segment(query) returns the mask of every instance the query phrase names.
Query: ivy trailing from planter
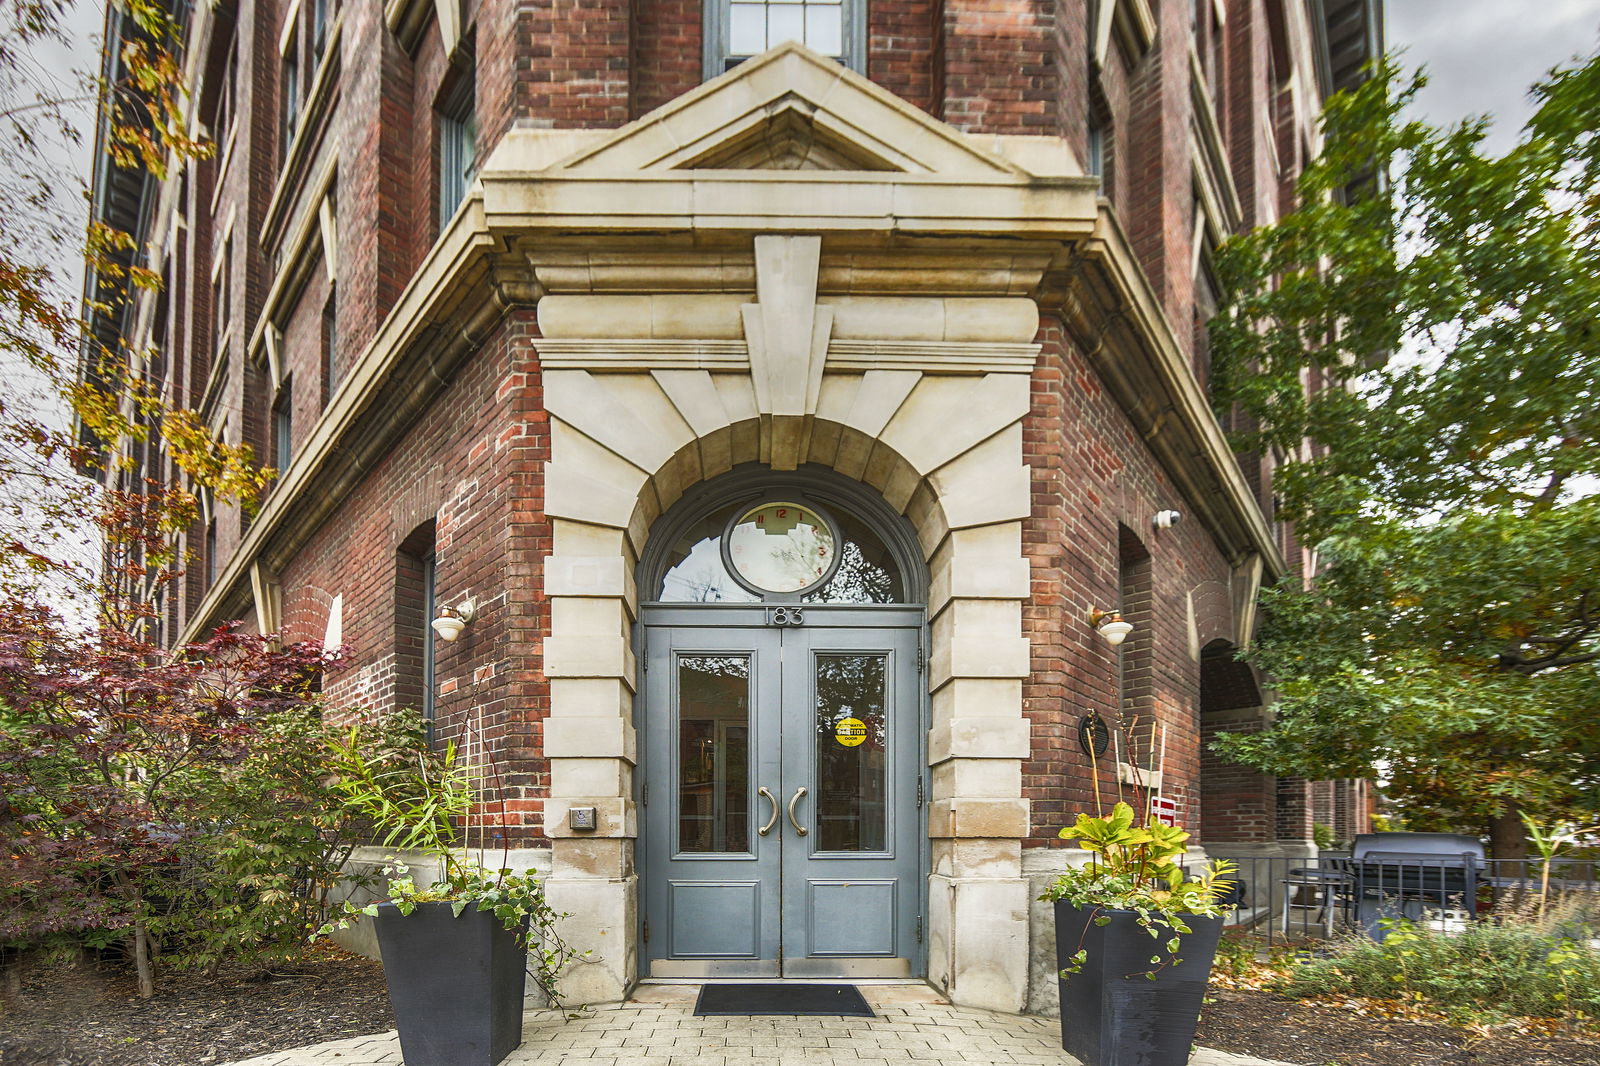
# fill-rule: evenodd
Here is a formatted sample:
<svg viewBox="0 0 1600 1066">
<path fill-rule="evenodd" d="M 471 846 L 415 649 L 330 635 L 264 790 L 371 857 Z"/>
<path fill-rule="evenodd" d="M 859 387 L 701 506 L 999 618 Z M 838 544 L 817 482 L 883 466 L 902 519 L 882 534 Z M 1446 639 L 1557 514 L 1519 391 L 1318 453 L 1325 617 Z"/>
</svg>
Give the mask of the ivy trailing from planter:
<svg viewBox="0 0 1600 1066">
<path fill-rule="evenodd" d="M 1090 909 L 1094 926 L 1104 926 L 1112 922 L 1108 910 L 1133 911 L 1138 925 L 1156 942 L 1150 958 L 1150 969 L 1141 974 L 1152 982 L 1163 969 L 1180 963 L 1181 936 L 1192 932 L 1184 916 L 1218 917 L 1225 911 L 1221 901 L 1234 884 L 1225 877 L 1237 868 L 1226 860 L 1213 860 L 1192 879 L 1176 860 L 1185 853 L 1189 831 L 1148 819 L 1143 826 L 1135 826 L 1133 808 L 1119 801 L 1107 818 L 1080 813 L 1075 824 L 1058 832 L 1061 839 L 1078 841 L 1093 856 L 1088 864 L 1068 869 L 1056 878 L 1040 899 Z M 1080 972 L 1088 956 L 1081 942 L 1077 951 L 1067 958 L 1059 976 L 1063 979 Z"/>
</svg>

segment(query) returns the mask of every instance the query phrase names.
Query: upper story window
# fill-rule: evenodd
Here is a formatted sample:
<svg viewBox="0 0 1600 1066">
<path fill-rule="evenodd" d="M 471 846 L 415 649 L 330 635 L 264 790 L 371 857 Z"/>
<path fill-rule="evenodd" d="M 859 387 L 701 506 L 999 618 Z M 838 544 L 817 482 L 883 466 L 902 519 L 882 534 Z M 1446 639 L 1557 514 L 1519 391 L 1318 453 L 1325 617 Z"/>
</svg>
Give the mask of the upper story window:
<svg viewBox="0 0 1600 1066">
<path fill-rule="evenodd" d="M 715 77 L 748 58 L 791 40 L 858 70 L 863 67 L 865 50 L 865 0 L 714 0 L 706 5 L 706 77 Z"/>
<path fill-rule="evenodd" d="M 295 0 L 289 7 L 280 35 L 279 128 L 278 142 L 280 162 L 286 158 L 298 131 L 302 114 L 311 96 L 327 47 L 332 18 L 335 11 L 334 0 Z"/>
<path fill-rule="evenodd" d="M 439 220 L 442 229 L 466 197 L 477 168 L 477 139 L 475 97 L 475 70 L 470 66 L 460 72 L 453 86 L 446 90 L 438 106 Z"/>
<path fill-rule="evenodd" d="M 285 378 L 280 386 L 271 411 L 273 464 L 281 476 L 288 468 L 293 459 L 293 397 L 292 378 Z"/>
<path fill-rule="evenodd" d="M 230 304 L 233 249 L 231 232 L 222 240 L 212 282 L 214 318 L 213 333 L 213 350 L 215 362 L 219 363 L 225 356 L 228 345 L 232 310 Z"/>
<path fill-rule="evenodd" d="M 311 0 L 311 4 L 309 16 L 311 24 L 310 29 L 310 44 L 314 67 L 319 64 L 326 51 L 329 26 L 331 20 L 332 0 Z"/>
<path fill-rule="evenodd" d="M 339 369 L 337 343 L 337 286 L 330 286 L 330 290 L 321 315 L 321 339 L 323 359 L 323 403 L 326 404 L 339 384 Z"/>
<path fill-rule="evenodd" d="M 1223 87 L 1221 81 L 1224 75 L 1224 33 L 1220 7 L 1216 0 L 1191 0 L 1191 28 L 1194 46 L 1206 86 L 1214 101 L 1220 102 Z"/>
<path fill-rule="evenodd" d="M 213 136 L 220 143 L 225 143 L 230 137 L 235 117 L 238 73 L 238 45 L 236 36 L 230 41 L 224 67 L 219 83 L 212 125 Z"/>
<path fill-rule="evenodd" d="M 280 72 L 279 156 L 280 162 L 286 157 L 293 139 L 302 103 L 302 72 L 298 34 L 292 33 L 283 54 Z"/>
<path fill-rule="evenodd" d="M 1109 107 L 1102 93 L 1096 88 L 1090 92 L 1090 105 L 1087 116 L 1087 173 L 1099 181 L 1098 194 L 1108 197 L 1112 195 L 1115 148 L 1114 128 Z"/>
</svg>

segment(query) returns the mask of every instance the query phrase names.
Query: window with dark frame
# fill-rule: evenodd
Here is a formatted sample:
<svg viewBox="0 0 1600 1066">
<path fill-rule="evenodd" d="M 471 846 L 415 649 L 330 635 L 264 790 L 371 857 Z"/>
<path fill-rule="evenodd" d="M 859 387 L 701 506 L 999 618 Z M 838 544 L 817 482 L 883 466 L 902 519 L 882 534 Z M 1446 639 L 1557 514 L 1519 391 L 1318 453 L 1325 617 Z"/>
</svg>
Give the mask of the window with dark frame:
<svg viewBox="0 0 1600 1066">
<path fill-rule="evenodd" d="M 1087 173 L 1099 180 L 1098 194 L 1108 197 L 1112 196 L 1115 165 L 1115 135 L 1110 110 L 1102 93 L 1097 88 L 1090 92 L 1090 104 L 1087 115 Z"/>
<path fill-rule="evenodd" d="M 431 551 L 422 558 L 422 612 L 423 624 L 422 687 L 420 712 L 431 728 L 436 716 L 435 696 L 436 686 L 436 644 L 430 621 L 436 616 L 436 555 Z"/>
<path fill-rule="evenodd" d="M 1222 89 L 1224 38 L 1215 0 L 1191 0 L 1191 28 L 1195 48 L 1206 84 L 1214 103 L 1220 104 Z"/>
<path fill-rule="evenodd" d="M 232 265 L 232 233 L 221 244 L 216 276 L 213 285 L 213 303 L 215 314 L 213 346 L 216 362 L 220 363 L 227 350 L 230 321 L 230 276 Z"/>
<path fill-rule="evenodd" d="M 221 73 L 216 83 L 218 87 L 210 118 L 211 136 L 221 146 L 226 144 L 236 115 L 238 36 L 236 32 L 231 35 Z"/>
<path fill-rule="evenodd" d="M 1194 282 L 1195 292 L 1193 315 L 1193 369 L 1196 379 L 1209 396 L 1212 392 L 1210 321 L 1216 314 L 1219 306 L 1221 289 L 1214 272 L 1212 247 L 1209 239 L 1203 238 Z"/>
<path fill-rule="evenodd" d="M 331 288 L 321 314 L 321 340 L 323 356 L 323 406 L 327 404 L 339 383 L 338 363 L 336 306 L 337 288 Z"/>
<path fill-rule="evenodd" d="M 280 73 L 279 160 L 280 164 L 286 159 L 292 144 L 301 108 L 301 65 L 299 59 L 300 35 L 297 27 L 292 32 L 281 59 Z"/>
<path fill-rule="evenodd" d="M 326 51 L 328 28 L 330 23 L 331 5 L 330 0 L 312 0 L 310 17 L 311 21 L 311 50 L 313 61 L 313 67 L 319 65 Z"/>
<path fill-rule="evenodd" d="M 437 638 L 430 625 L 437 611 L 436 585 L 435 522 L 428 521 L 413 529 L 398 546 L 395 557 L 394 586 L 394 641 L 396 668 L 394 679 L 394 707 L 415 709 L 430 725 L 436 715 L 436 688 Z"/>
<path fill-rule="evenodd" d="M 291 463 L 293 455 L 293 397 L 292 378 L 286 377 L 279 387 L 271 409 L 273 464 L 281 476 Z"/>
<path fill-rule="evenodd" d="M 454 214 L 466 196 L 477 167 L 477 133 L 475 87 L 475 71 L 469 58 L 466 66 L 458 72 L 454 82 L 443 96 L 438 111 L 438 219 L 441 229 Z"/>
<path fill-rule="evenodd" d="M 705 5 L 706 78 L 717 76 L 749 58 L 788 41 L 796 41 L 859 72 L 863 70 L 865 58 L 865 0 L 713 0 Z"/>
<path fill-rule="evenodd" d="M 308 101 L 312 86 L 326 54 L 329 32 L 336 7 L 332 0 L 312 0 L 295 8 L 294 21 L 285 27 L 285 36 L 280 65 L 278 150 L 280 167 L 286 160 L 295 140 L 302 113 Z"/>
<path fill-rule="evenodd" d="M 205 528 L 204 539 L 204 562 L 205 584 L 207 589 L 211 588 L 215 583 L 218 571 L 217 522 L 214 513 L 208 520 Z"/>
</svg>

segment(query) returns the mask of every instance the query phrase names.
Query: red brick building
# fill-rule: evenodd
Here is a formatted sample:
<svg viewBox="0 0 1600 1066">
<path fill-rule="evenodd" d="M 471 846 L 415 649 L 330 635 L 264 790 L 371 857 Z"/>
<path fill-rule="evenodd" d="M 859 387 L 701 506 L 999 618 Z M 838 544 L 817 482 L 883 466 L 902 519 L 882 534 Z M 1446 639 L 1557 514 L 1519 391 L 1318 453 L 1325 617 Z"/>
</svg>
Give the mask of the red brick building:
<svg viewBox="0 0 1600 1066">
<path fill-rule="evenodd" d="M 614 1000 L 641 977 L 721 974 L 925 977 L 960 1003 L 1006 1010 L 1051 1009 L 1038 886 L 1068 858 L 1054 831 L 1160 761 L 1159 791 L 1213 853 L 1301 854 L 1316 814 L 1309 785 L 1222 765 L 1202 747 L 1214 730 L 1260 728 L 1264 695 L 1230 653 L 1250 639 L 1258 587 L 1311 565 L 1272 510 L 1272 456 L 1233 455 L 1208 401 L 1207 319 L 1218 299 L 1209 256 L 1225 235 L 1277 218 L 1316 143 L 1319 102 L 1374 54 L 1378 19 L 1371 0 L 524 0 L 231 0 L 195 8 L 186 33 L 197 115 L 219 150 L 164 179 L 104 168 L 96 209 L 132 229 L 166 289 L 97 324 L 154 344 L 168 395 L 282 471 L 256 516 L 211 505 L 185 540 L 196 561 L 163 608 L 168 640 L 226 619 L 351 647 L 354 665 L 328 686 L 335 703 L 424 708 L 443 737 L 481 731 L 505 781 L 504 831 L 593 955 L 567 978 L 577 999 Z M 1121 730 L 1098 755 L 1080 737 L 1090 712 Z M 1118 610 L 1133 629 L 1115 646 L 1095 624 Z M 429 625 L 449 608 L 467 624 L 448 642 Z"/>
</svg>

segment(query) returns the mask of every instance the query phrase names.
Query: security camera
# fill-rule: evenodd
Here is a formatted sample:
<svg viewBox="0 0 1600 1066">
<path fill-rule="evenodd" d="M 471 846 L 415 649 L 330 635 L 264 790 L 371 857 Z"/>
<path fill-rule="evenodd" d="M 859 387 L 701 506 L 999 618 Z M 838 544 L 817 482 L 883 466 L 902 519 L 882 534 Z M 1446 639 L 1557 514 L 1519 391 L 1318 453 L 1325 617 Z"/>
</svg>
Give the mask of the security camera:
<svg viewBox="0 0 1600 1066">
<path fill-rule="evenodd" d="M 1152 521 L 1153 527 L 1159 530 L 1171 528 L 1179 523 L 1183 517 L 1181 512 L 1176 510 L 1162 510 L 1155 514 Z"/>
</svg>

